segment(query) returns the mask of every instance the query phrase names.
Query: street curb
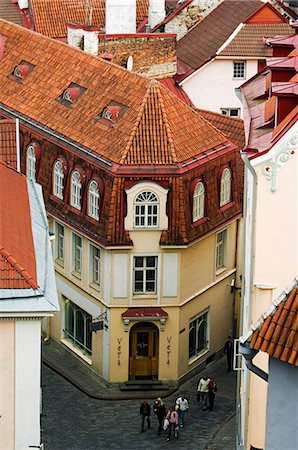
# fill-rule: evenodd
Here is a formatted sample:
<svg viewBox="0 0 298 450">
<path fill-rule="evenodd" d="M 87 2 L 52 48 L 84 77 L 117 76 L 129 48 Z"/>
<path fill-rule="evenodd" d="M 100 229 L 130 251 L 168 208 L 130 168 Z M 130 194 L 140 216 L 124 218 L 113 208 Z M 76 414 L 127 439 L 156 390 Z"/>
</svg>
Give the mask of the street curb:
<svg viewBox="0 0 298 450">
<path fill-rule="evenodd" d="M 221 424 L 217 431 L 214 432 L 214 433 L 204 448 L 204 450 L 208 450 L 210 445 L 218 433 L 220 433 L 223 427 L 235 416 L 236 416 L 236 413 L 234 412 Z"/>
</svg>

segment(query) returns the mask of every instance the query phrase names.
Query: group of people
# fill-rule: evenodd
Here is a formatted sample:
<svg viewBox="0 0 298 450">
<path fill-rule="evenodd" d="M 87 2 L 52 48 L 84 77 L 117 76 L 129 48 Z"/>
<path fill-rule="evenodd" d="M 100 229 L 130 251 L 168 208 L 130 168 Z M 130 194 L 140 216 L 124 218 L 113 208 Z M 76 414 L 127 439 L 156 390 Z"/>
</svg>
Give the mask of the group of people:
<svg viewBox="0 0 298 450">
<path fill-rule="evenodd" d="M 177 398 L 175 405 L 173 405 L 167 410 L 164 403 L 159 396 L 155 401 L 153 407 L 153 411 L 156 415 L 158 420 L 158 435 L 161 435 L 163 430 L 167 432 L 167 441 L 170 441 L 173 433 L 175 438 L 178 438 L 179 428 L 184 428 L 185 418 L 185 414 L 189 407 L 188 401 L 183 395 Z M 140 407 L 140 412 L 142 420 L 141 423 L 141 432 L 144 432 L 145 420 L 149 429 L 151 426 L 150 418 L 151 414 L 151 409 L 150 405 L 147 400 L 144 400 Z"/>
<path fill-rule="evenodd" d="M 197 388 L 197 401 L 201 403 L 203 411 L 207 410 L 212 411 L 216 392 L 217 392 L 217 385 L 214 379 L 214 378 L 206 376 L 205 374 L 199 381 Z"/>
</svg>

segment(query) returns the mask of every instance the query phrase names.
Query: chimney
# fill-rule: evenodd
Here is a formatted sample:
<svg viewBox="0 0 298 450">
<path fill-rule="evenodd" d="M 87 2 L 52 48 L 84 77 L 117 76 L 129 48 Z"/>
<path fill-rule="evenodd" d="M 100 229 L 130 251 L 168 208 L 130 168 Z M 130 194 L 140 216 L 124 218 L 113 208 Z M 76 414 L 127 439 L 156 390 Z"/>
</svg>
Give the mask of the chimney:
<svg viewBox="0 0 298 450">
<path fill-rule="evenodd" d="M 148 22 L 151 28 L 152 29 L 164 19 L 166 14 L 165 9 L 165 0 L 150 0 Z"/>
<path fill-rule="evenodd" d="M 136 34 L 136 0 L 106 0 L 106 13 L 105 28 L 106 34 Z"/>
<path fill-rule="evenodd" d="M 28 0 L 18 0 L 18 5 L 20 9 L 28 9 Z"/>
<path fill-rule="evenodd" d="M 84 25 L 83 24 L 71 23 L 67 23 L 67 42 L 69 45 L 74 47 L 83 49 L 84 48 L 83 41 L 84 30 L 83 29 Z"/>
<path fill-rule="evenodd" d="M 99 43 L 98 38 L 99 33 L 102 32 L 102 28 L 95 26 L 87 25 L 76 23 L 67 23 L 67 40 L 68 44 L 74 47 L 79 48 L 93 55 L 97 56 L 98 54 Z"/>
<path fill-rule="evenodd" d="M 84 26 L 84 35 L 83 33 L 84 39 L 84 49 L 86 52 L 96 56 L 98 55 L 99 45 L 99 40 L 98 38 L 99 32 L 102 32 L 102 28 L 94 26 Z"/>
</svg>

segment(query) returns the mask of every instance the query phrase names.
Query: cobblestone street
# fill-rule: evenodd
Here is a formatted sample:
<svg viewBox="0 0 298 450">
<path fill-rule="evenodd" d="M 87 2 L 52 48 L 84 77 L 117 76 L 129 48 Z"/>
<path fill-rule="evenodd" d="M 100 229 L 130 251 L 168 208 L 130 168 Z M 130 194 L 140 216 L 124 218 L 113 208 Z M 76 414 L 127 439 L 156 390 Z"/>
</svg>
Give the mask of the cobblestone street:
<svg viewBox="0 0 298 450">
<path fill-rule="evenodd" d="M 231 450 L 235 448 L 234 443 L 235 439 L 233 430 L 230 431 L 231 436 L 217 437 L 215 447 L 212 443 L 212 438 L 231 417 L 235 410 L 235 387 L 236 377 L 234 373 L 226 374 L 223 360 L 219 361 L 205 371 L 215 377 L 219 386 L 219 390 L 216 396 L 213 412 L 202 411 L 196 400 L 196 389 L 198 377 L 193 378 L 184 384 L 175 394 L 164 400 L 167 407 L 174 403 L 179 394 L 183 394 L 188 398 L 190 405 L 190 410 L 186 418 L 186 425 L 181 431 L 178 440 L 172 438 L 171 442 L 166 442 L 166 434 L 157 436 L 157 419 L 152 412 L 151 419 L 151 429 L 147 429 L 142 435 L 140 427 L 141 423 L 139 412 L 140 400 L 105 401 L 92 399 L 88 397 L 47 367 L 43 366 L 43 415 L 42 419 L 43 435 L 43 440 L 46 450 L 62 450 L 121 449 L 121 450 L 166 448 L 170 446 L 174 448 L 201 449 L 210 448 L 214 449 Z"/>
</svg>

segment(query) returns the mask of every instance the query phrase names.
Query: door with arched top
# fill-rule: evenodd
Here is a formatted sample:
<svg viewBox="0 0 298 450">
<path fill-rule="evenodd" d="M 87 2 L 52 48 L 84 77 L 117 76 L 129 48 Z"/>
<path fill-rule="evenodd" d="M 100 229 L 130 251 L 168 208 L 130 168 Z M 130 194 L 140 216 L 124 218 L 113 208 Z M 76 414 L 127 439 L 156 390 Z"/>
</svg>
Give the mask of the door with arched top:
<svg viewBox="0 0 298 450">
<path fill-rule="evenodd" d="M 129 367 L 129 374 L 130 378 L 141 379 L 150 379 L 158 377 L 158 342 L 159 338 L 158 329 L 154 324 L 143 322 L 145 323 L 140 323 L 133 326 L 130 331 L 130 344 Z"/>
</svg>

